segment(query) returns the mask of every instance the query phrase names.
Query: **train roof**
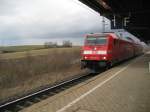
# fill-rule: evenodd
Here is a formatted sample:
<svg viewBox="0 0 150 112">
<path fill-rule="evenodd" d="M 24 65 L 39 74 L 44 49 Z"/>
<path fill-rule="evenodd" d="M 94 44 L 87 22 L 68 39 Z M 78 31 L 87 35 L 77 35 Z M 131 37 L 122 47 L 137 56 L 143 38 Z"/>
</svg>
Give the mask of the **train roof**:
<svg viewBox="0 0 150 112">
<path fill-rule="evenodd" d="M 112 37 L 120 39 L 127 41 L 136 43 L 140 44 L 141 42 L 139 39 L 130 33 L 123 29 L 117 29 L 115 30 L 111 30 L 106 32 L 98 33 L 91 33 L 86 35 L 89 36 L 103 36 L 112 35 Z"/>
<path fill-rule="evenodd" d="M 108 32 L 106 33 L 102 32 L 104 33 L 91 33 L 86 35 L 87 37 L 90 36 L 103 37 L 105 37 L 109 35 L 112 35 L 113 38 L 118 38 L 119 39 L 116 35 L 115 37 L 113 32 L 109 32 L 108 34 Z"/>
<path fill-rule="evenodd" d="M 104 32 L 103 33 L 90 33 L 90 34 L 87 34 L 87 36 L 107 36 L 107 35 L 111 34 L 111 33 L 104 33 Z M 113 33 L 112 33 L 113 34 Z"/>
</svg>

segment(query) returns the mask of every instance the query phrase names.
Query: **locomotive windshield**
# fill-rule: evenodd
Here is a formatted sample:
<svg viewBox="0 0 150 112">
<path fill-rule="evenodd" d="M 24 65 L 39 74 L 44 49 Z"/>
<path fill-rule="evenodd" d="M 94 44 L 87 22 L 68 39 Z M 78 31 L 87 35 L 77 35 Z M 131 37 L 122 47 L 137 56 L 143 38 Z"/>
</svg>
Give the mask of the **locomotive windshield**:
<svg viewBox="0 0 150 112">
<path fill-rule="evenodd" d="M 86 44 L 89 45 L 105 45 L 107 41 L 106 37 L 87 37 L 86 40 Z"/>
</svg>

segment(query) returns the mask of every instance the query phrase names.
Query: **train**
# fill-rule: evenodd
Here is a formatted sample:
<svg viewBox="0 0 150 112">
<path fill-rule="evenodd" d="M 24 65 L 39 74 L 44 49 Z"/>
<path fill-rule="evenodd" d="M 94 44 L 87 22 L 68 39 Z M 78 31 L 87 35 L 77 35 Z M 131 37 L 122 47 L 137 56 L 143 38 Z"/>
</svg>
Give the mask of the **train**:
<svg viewBox="0 0 150 112">
<path fill-rule="evenodd" d="M 81 55 L 81 67 L 82 69 L 87 68 L 91 70 L 97 71 L 101 68 L 108 68 L 118 63 L 133 57 L 143 54 L 143 47 L 139 39 L 134 37 L 130 35 L 125 34 L 125 36 L 123 36 L 123 33 L 117 32 L 105 32 L 101 33 L 95 33 L 87 34 L 85 37 L 84 46 L 82 46 Z"/>
</svg>

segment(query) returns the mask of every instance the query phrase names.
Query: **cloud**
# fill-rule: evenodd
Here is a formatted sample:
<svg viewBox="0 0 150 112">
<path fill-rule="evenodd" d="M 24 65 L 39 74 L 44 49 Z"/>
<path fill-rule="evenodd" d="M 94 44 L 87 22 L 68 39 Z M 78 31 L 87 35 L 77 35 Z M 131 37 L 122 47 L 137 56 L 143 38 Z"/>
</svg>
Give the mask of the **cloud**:
<svg viewBox="0 0 150 112">
<path fill-rule="evenodd" d="M 90 32 L 98 32 L 102 30 L 101 19 L 101 18 L 98 13 L 97 13 L 93 11 L 89 8 L 78 1 L 76 0 L 10 0 L 1 0 L 0 3 L 0 38 L 1 39 L 7 38 L 7 40 L 12 39 L 22 39 L 40 38 L 38 39 L 45 38 L 52 38 L 61 37 L 59 38 L 68 37 L 80 37 L 84 34 Z"/>
</svg>

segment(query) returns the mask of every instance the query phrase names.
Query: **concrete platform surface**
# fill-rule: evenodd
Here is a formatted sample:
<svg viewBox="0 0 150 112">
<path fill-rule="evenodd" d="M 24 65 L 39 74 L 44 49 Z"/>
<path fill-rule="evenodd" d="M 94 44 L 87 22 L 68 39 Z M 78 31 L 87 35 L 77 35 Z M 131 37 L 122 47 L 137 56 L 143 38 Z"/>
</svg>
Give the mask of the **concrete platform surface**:
<svg viewBox="0 0 150 112">
<path fill-rule="evenodd" d="M 75 86 L 56 95 L 36 104 L 32 106 L 21 111 L 22 112 L 150 112 L 150 74 L 148 70 L 148 62 L 150 62 L 150 52 L 144 55 L 131 60 L 114 67 L 111 69 L 96 76 L 95 77 Z"/>
</svg>

